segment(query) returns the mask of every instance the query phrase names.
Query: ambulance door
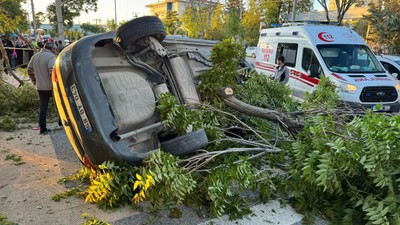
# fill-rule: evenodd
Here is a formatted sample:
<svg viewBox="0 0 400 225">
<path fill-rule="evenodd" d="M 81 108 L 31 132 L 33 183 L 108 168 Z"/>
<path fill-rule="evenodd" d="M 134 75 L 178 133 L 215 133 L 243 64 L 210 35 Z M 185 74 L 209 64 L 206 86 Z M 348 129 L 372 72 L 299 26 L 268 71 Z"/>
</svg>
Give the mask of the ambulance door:
<svg viewBox="0 0 400 225">
<path fill-rule="evenodd" d="M 285 65 L 289 68 L 290 72 L 290 75 L 288 83 L 287 83 L 293 91 L 293 94 L 296 98 L 300 94 L 297 89 L 297 86 L 298 80 L 292 78 L 295 70 L 296 65 L 298 48 L 298 44 L 297 43 L 293 43 L 279 42 L 278 45 L 277 52 L 278 54 L 276 55 L 275 62 L 276 62 L 277 57 L 281 55 L 284 56 L 285 60 Z"/>
<path fill-rule="evenodd" d="M 312 92 L 316 86 L 319 82 L 319 77 L 323 76 L 322 69 L 318 60 L 312 48 L 306 47 L 301 47 L 299 54 L 299 58 L 301 59 L 299 63 L 298 70 L 293 73 L 292 77 L 296 80 L 296 97 L 304 99 L 306 92 Z"/>
</svg>

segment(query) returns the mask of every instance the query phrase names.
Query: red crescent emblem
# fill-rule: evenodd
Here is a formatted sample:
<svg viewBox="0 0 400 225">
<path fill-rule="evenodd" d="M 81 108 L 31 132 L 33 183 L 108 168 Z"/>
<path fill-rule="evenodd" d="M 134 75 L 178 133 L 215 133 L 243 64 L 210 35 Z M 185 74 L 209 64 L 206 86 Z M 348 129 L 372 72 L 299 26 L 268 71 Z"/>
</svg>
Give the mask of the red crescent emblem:
<svg viewBox="0 0 400 225">
<path fill-rule="evenodd" d="M 321 40 L 325 42 L 333 42 L 334 40 L 333 36 L 330 34 L 326 32 L 322 32 L 318 34 L 318 38 Z"/>
</svg>

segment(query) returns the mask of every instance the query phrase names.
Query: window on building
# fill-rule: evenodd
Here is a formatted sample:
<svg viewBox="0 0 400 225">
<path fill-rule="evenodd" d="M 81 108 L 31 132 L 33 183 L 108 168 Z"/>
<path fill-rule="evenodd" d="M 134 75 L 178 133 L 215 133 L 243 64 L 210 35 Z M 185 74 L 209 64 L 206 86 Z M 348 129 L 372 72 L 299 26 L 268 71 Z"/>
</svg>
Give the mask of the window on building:
<svg viewBox="0 0 400 225">
<path fill-rule="evenodd" d="M 167 5 L 167 11 L 172 11 L 173 9 L 173 3 L 172 2 L 168 2 Z"/>
</svg>

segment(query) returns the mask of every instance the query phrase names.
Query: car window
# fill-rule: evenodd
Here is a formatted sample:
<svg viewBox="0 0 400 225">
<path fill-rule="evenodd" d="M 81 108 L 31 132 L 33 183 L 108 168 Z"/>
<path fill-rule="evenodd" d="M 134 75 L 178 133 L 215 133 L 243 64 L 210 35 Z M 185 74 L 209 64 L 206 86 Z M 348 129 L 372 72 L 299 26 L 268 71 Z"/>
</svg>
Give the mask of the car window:
<svg viewBox="0 0 400 225">
<path fill-rule="evenodd" d="M 390 64 L 385 62 L 381 62 L 385 69 L 389 71 L 388 72 L 391 74 L 396 73 L 399 75 L 400 75 L 400 71 L 394 66 Z"/>
</svg>

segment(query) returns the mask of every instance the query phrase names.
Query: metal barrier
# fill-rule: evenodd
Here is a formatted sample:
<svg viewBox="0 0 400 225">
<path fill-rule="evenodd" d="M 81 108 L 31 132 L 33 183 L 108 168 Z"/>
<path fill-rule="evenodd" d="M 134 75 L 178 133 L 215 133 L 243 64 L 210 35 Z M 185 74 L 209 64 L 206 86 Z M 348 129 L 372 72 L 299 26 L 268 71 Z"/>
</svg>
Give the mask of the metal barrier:
<svg viewBox="0 0 400 225">
<path fill-rule="evenodd" d="M 34 54 L 34 50 L 30 48 L 23 48 L 9 47 L 5 47 L 6 52 L 10 62 L 10 66 L 14 69 L 18 67 L 26 67 L 28 64 L 31 58 Z M 15 57 L 14 53 L 14 49 L 16 53 L 16 57 Z"/>
</svg>

